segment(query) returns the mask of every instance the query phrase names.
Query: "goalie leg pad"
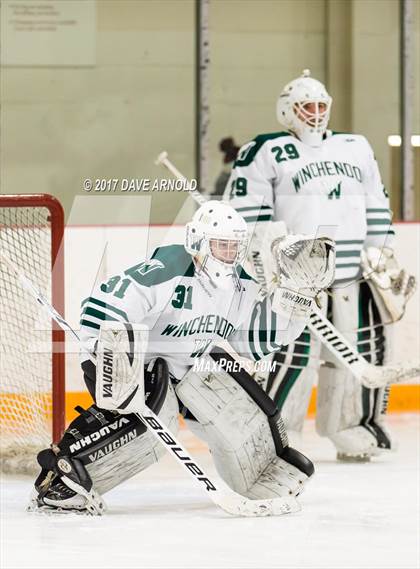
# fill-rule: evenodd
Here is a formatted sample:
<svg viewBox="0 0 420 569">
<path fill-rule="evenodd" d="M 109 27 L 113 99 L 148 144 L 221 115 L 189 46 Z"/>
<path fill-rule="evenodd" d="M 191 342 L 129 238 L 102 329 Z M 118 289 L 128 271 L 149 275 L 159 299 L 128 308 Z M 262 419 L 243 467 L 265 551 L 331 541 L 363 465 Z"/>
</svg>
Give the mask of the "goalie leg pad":
<svg viewBox="0 0 420 569">
<path fill-rule="evenodd" d="M 176 388 L 177 395 L 200 423 L 219 474 L 231 488 L 243 495 L 255 499 L 273 498 L 290 494 L 297 495 L 302 491 L 304 482 L 312 475 L 314 470 L 311 462 L 300 453 L 289 447 L 286 433 L 277 408 L 269 397 L 245 371 L 228 373 L 217 367 L 217 371 L 201 374 L 190 370 Z M 219 362 L 233 360 L 228 354 L 217 355 L 212 352 L 211 357 Z"/>
<path fill-rule="evenodd" d="M 337 448 L 337 458 L 344 460 L 368 460 L 382 451 L 392 447 L 392 441 L 383 424 L 388 388 L 370 389 L 363 386 L 323 348 L 324 359 L 329 362 L 321 368 L 318 387 L 316 425 L 318 433 L 322 436 L 328 436 Z M 336 327 L 354 344 L 367 360 L 378 365 L 383 364 L 386 360 L 389 343 L 380 315 L 367 283 L 354 283 L 344 288 L 334 290 L 332 301 L 332 319 Z"/>
<path fill-rule="evenodd" d="M 59 468 L 60 461 L 67 461 L 91 480 L 93 489 L 97 495 L 103 494 L 159 460 L 165 450 L 134 414 L 121 415 L 116 412 L 103 410 L 94 405 L 86 411 L 78 407 L 80 415 L 70 424 L 58 446 L 40 453 L 39 458 L 42 471 L 35 484 L 39 501 L 46 505 L 52 505 L 63 508 L 82 509 L 86 505 L 85 496 L 71 485 Z M 174 391 L 169 382 L 167 364 L 159 357 L 149 375 L 145 386 L 148 393 L 146 399 L 148 406 L 161 417 L 174 433 L 178 428 L 178 405 Z"/>
</svg>

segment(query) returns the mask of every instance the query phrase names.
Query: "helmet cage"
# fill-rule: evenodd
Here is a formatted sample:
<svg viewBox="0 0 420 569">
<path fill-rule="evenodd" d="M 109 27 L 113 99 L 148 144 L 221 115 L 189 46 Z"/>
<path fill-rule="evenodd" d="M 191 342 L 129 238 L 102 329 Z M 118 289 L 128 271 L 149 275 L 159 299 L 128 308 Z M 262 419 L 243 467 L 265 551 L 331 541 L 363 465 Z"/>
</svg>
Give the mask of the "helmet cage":
<svg viewBox="0 0 420 569">
<path fill-rule="evenodd" d="M 293 110 L 298 120 L 304 123 L 311 128 L 315 129 L 316 132 L 325 132 L 328 125 L 330 112 L 330 104 L 325 101 L 304 100 L 293 103 Z M 309 104 L 315 105 L 315 112 L 310 111 L 305 107 Z M 323 111 L 320 110 L 320 105 L 323 105 Z"/>
<path fill-rule="evenodd" d="M 246 230 L 235 230 L 229 234 L 224 235 L 219 233 L 217 235 L 210 232 L 200 230 L 200 229 L 194 221 L 186 224 L 186 236 L 185 247 L 190 254 L 195 257 L 199 257 L 200 261 L 204 262 L 207 257 L 218 263 L 226 269 L 231 269 L 244 262 L 246 256 L 248 244 L 248 236 Z M 231 260 L 224 260 L 214 254 L 214 249 L 221 243 L 227 243 L 227 252 L 229 253 L 230 246 L 236 245 L 236 252 L 235 257 Z"/>
</svg>

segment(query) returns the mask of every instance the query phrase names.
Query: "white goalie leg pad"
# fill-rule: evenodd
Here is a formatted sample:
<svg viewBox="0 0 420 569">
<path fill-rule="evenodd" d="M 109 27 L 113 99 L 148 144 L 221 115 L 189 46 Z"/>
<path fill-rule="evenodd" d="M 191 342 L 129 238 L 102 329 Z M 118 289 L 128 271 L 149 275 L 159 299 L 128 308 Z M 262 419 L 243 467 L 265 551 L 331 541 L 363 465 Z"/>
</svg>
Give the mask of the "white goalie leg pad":
<svg viewBox="0 0 420 569">
<path fill-rule="evenodd" d="M 387 389 L 366 389 L 323 347 L 321 357 L 327 363 L 321 367 L 319 378 L 317 400 L 316 429 L 321 436 L 328 436 L 337 448 L 338 458 L 352 460 L 366 460 L 379 454 L 381 450 L 391 448 L 391 440 L 383 425 L 383 417 L 386 407 Z M 374 363 L 381 360 L 385 363 L 389 344 L 375 304 L 366 284 L 352 283 L 344 288 L 334 289 L 332 299 L 333 321 L 338 330 L 367 357 Z"/>
<path fill-rule="evenodd" d="M 211 372 L 202 375 L 191 370 L 187 374 L 176 388 L 176 393 L 200 423 L 202 429 L 194 429 L 198 436 L 202 435 L 208 445 L 216 467 L 220 475 L 228 485 L 238 493 L 253 499 L 262 499 L 301 493 L 304 482 L 309 478 L 299 469 L 277 456 L 267 416 L 238 383 L 228 374 L 223 371 Z"/>
<path fill-rule="evenodd" d="M 389 444 L 379 444 L 378 448 L 379 454 L 386 453 L 390 451 L 396 451 L 398 448 L 398 442 L 385 424 L 391 386 L 389 385 L 381 388 L 377 388 L 375 391 L 376 404 L 373 411 L 373 419 L 383 432 Z M 385 347 L 383 355 L 383 365 L 389 364 L 395 360 L 395 342 L 394 338 L 395 330 L 395 325 L 392 323 L 383 326 L 382 332 L 385 343 Z M 373 291 L 370 281 L 366 281 L 371 288 L 379 315 L 382 322 L 388 322 L 388 314 L 380 302 L 378 302 Z"/>
<path fill-rule="evenodd" d="M 85 467 L 92 479 L 98 492 L 102 494 L 106 492 L 147 468 L 156 462 L 165 454 L 166 450 L 148 430 L 139 436 L 134 436 L 134 431 L 131 441 L 127 435 L 120 441 L 115 441 L 111 444 L 104 444 L 101 448 L 85 453 Z M 179 428 L 178 413 L 178 405 L 173 387 L 169 384 L 166 398 L 159 415 L 171 431 L 176 434 Z"/>
<path fill-rule="evenodd" d="M 359 425 L 362 414 L 362 401 L 361 386 L 348 371 L 340 367 L 321 366 L 317 397 L 316 429 L 319 435 L 329 437 L 334 444 L 340 457 L 346 455 L 360 458 L 372 456 L 377 454 L 377 442 L 375 437 L 365 428 Z"/>
</svg>

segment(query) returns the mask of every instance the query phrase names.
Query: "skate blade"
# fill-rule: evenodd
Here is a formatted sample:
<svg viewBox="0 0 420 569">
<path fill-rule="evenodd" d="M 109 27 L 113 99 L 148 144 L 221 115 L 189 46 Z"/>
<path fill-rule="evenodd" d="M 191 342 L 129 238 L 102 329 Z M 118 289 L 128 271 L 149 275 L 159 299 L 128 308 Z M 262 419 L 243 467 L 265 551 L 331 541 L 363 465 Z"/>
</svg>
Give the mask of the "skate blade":
<svg viewBox="0 0 420 569">
<path fill-rule="evenodd" d="M 47 516 L 62 515 L 70 515 L 68 514 L 87 516 L 93 516 L 87 509 L 67 508 L 63 508 L 46 505 L 40 505 L 35 501 L 31 500 L 26 509 L 27 513 L 35 515 Z"/>
<path fill-rule="evenodd" d="M 371 460 L 371 456 L 370 454 L 366 454 L 352 455 L 344 453 L 337 453 L 337 460 L 342 462 L 353 463 L 363 463 L 370 462 Z"/>
</svg>

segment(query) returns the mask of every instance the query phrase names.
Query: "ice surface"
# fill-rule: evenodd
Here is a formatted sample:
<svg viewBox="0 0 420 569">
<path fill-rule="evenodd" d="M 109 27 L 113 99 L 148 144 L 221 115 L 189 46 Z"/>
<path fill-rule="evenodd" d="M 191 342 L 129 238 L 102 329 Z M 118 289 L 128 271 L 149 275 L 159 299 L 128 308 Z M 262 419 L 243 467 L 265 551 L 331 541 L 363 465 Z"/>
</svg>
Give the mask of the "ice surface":
<svg viewBox="0 0 420 569">
<path fill-rule="evenodd" d="M 336 462 L 334 449 L 329 442 L 315 436 L 313 421 L 307 421 L 301 448 L 315 461 L 316 475 L 300 499 L 303 509 L 299 514 L 271 518 L 247 519 L 232 518 L 213 505 L 181 468 L 168 455 L 158 464 L 105 496 L 109 510 L 105 516 L 98 518 L 73 515 L 50 516 L 29 514 L 24 511 L 32 483 L 30 479 L 3 477 L 1 488 L 1 569 L 50 568 L 68 569 L 177 568 L 323 568 L 409 569 L 419 567 L 419 415 L 390 416 L 389 424 L 400 442 L 399 452 L 367 464 L 344 464 Z M 204 450 L 199 448 L 191 435 L 183 435 L 184 440 L 205 468 L 214 473 L 210 460 Z"/>
</svg>

